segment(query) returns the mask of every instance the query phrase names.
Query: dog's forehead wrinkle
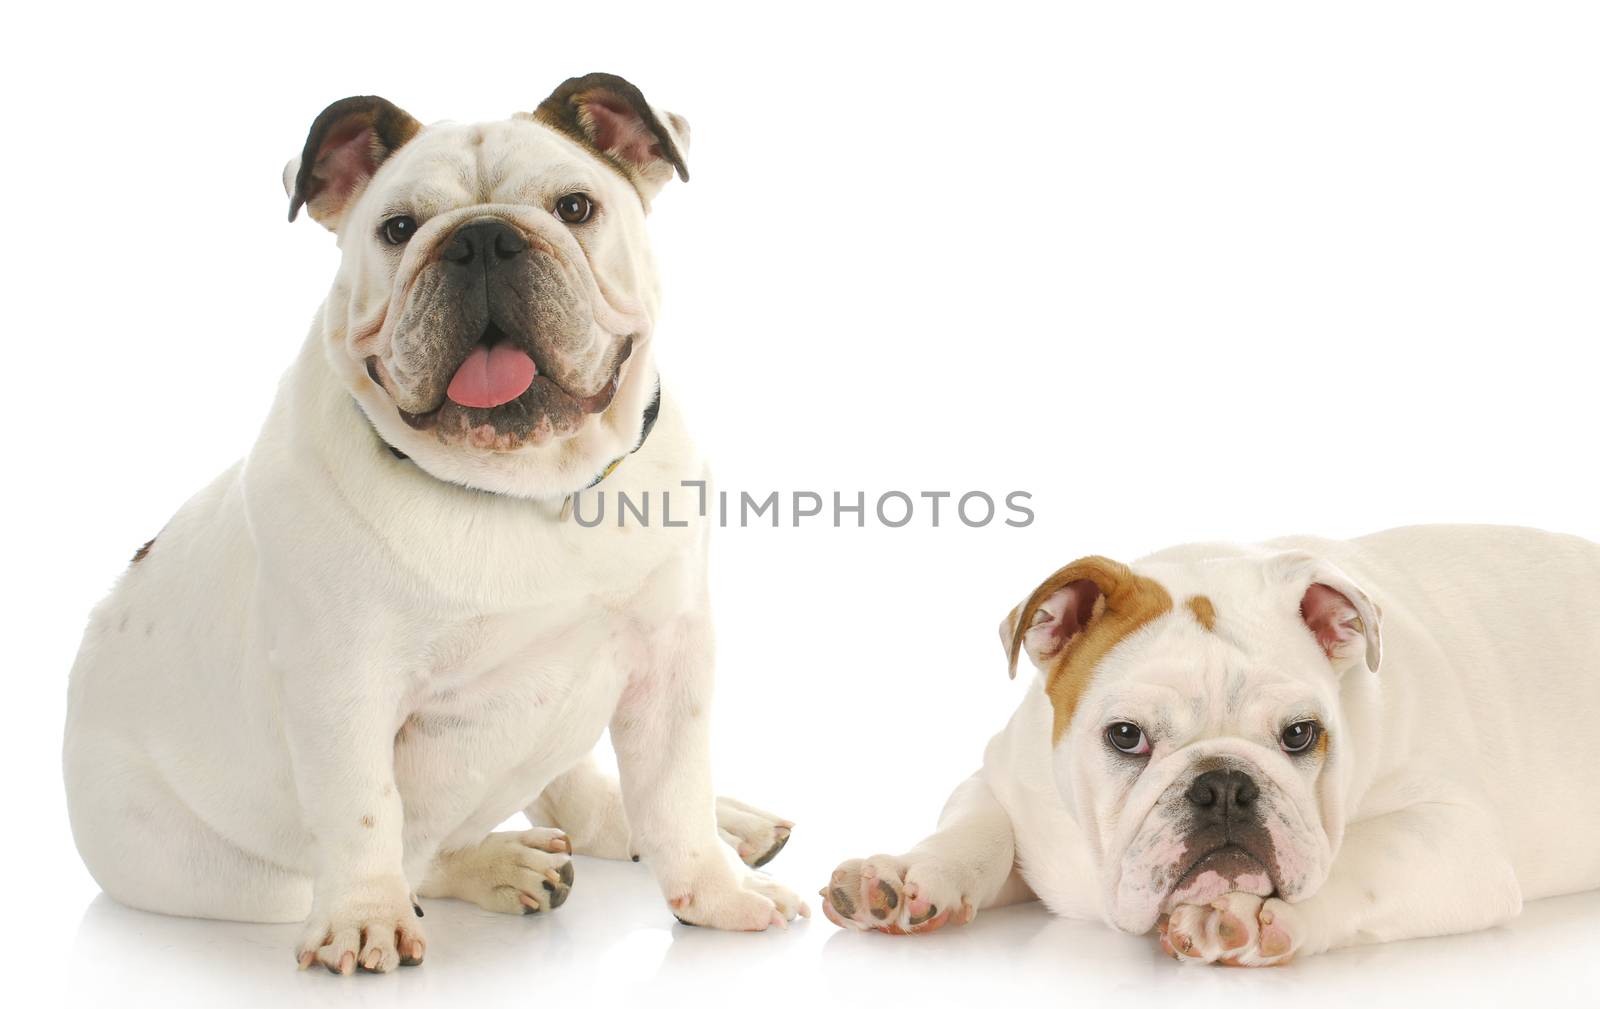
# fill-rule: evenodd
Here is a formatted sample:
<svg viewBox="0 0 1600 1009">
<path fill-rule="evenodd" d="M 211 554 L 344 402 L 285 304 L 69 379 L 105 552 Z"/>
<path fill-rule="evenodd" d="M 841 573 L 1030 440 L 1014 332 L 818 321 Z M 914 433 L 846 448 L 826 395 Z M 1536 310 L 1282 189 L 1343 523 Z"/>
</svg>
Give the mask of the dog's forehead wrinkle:
<svg viewBox="0 0 1600 1009">
<path fill-rule="evenodd" d="M 1322 712 L 1330 708 L 1326 686 L 1291 657 L 1280 654 L 1269 645 L 1245 647 L 1227 634 L 1205 633 L 1193 625 L 1171 629 L 1173 652 L 1147 655 L 1147 662 L 1167 664 L 1164 679 L 1179 689 L 1191 739 L 1237 736 L 1253 739 L 1277 733 L 1281 721 L 1298 712 Z M 1249 640 L 1272 640 L 1271 634 L 1251 630 Z"/>
<path fill-rule="evenodd" d="M 1249 682 L 1243 670 L 1237 667 L 1231 667 L 1226 672 L 1226 707 L 1229 712 L 1238 712 L 1244 703 L 1246 692 L 1249 688 Z"/>
<path fill-rule="evenodd" d="M 584 193 L 600 201 L 610 201 L 603 183 L 592 174 L 574 165 L 523 165 L 512 163 L 504 163 L 497 168 L 494 182 L 489 192 L 489 200 L 493 202 L 543 207 L 554 202 L 557 197 L 572 193 Z"/>
<path fill-rule="evenodd" d="M 497 157 L 483 142 L 483 132 L 481 128 L 474 128 L 474 142 L 470 149 L 476 182 L 475 191 L 480 202 L 491 202 L 499 180 L 498 176 L 504 157 Z"/>
<path fill-rule="evenodd" d="M 1170 736 L 1179 728 L 1174 717 L 1182 714 L 1186 703 L 1186 694 L 1170 683 L 1133 681 L 1114 686 L 1106 692 L 1095 707 L 1096 716 L 1090 728 L 1096 731 L 1115 719 L 1131 719 L 1147 731 L 1163 736 Z"/>
<path fill-rule="evenodd" d="M 453 126 L 432 133 L 396 172 L 402 187 L 410 190 L 415 209 L 428 215 L 479 203 L 539 205 L 567 192 L 585 192 L 617 199 L 616 186 L 627 184 L 570 142 L 537 123 L 519 121 Z"/>
<path fill-rule="evenodd" d="M 472 202 L 477 188 L 478 170 L 471 156 L 453 148 L 417 152 L 413 158 L 396 166 L 397 170 L 387 182 L 381 209 L 403 211 L 420 218 L 425 219 Z"/>
<path fill-rule="evenodd" d="M 391 162 L 398 185 L 409 193 L 416 209 L 436 213 L 459 206 L 489 201 L 496 165 L 513 152 L 497 141 L 485 124 L 458 125 L 449 124 L 432 127 L 400 152 Z"/>
<path fill-rule="evenodd" d="M 1126 719 L 1134 722 L 1150 733 L 1156 745 L 1182 749 L 1199 744 L 1249 741 L 1255 745 L 1270 742 L 1286 722 L 1296 717 L 1317 717 L 1331 705 L 1307 680 L 1260 663 L 1225 642 L 1192 629 L 1144 649 L 1108 657 L 1092 709 L 1096 716 L 1086 729 L 1097 734 L 1112 721 Z"/>
</svg>

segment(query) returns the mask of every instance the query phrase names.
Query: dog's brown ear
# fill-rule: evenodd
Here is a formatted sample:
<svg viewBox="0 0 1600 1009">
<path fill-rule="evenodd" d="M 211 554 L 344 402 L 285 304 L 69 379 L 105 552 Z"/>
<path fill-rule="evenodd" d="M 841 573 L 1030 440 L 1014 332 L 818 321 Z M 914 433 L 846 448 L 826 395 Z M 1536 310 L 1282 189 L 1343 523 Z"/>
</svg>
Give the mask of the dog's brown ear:
<svg viewBox="0 0 1600 1009">
<path fill-rule="evenodd" d="M 294 221 L 303 205 L 314 219 L 336 233 L 344 213 L 385 160 L 420 131 L 422 124 L 401 109 L 378 96 L 351 96 L 331 104 L 313 121 L 300 156 L 285 167 L 284 186 L 290 197 L 289 220 Z"/>
<path fill-rule="evenodd" d="M 1057 571 L 1037 587 L 1029 597 L 1001 622 L 1001 642 L 1006 647 L 1010 676 L 1015 679 L 1018 654 L 1024 649 L 1036 667 L 1043 668 L 1105 612 L 1109 601 L 1125 595 L 1137 578 L 1125 565 L 1103 557 L 1091 556 L 1075 561 Z"/>
<path fill-rule="evenodd" d="M 566 80 L 531 114 L 534 119 L 565 134 L 609 160 L 634 184 L 648 208 L 650 200 L 675 173 L 687 183 L 689 176 L 684 156 L 688 149 L 689 127 L 682 117 L 669 113 L 656 113 L 636 86 L 614 74 L 594 73 Z"/>
<path fill-rule="evenodd" d="M 1045 691 L 1054 711 L 1053 741 L 1059 741 L 1070 725 L 1076 708 L 1100 661 L 1117 645 L 1172 609 L 1171 596 L 1161 584 L 1105 557 L 1092 556 L 1075 561 L 1051 575 L 1002 623 L 1002 637 L 1006 642 L 1010 673 L 1014 679 L 1018 654 L 1025 646 L 1032 661 L 1046 674 Z"/>
</svg>

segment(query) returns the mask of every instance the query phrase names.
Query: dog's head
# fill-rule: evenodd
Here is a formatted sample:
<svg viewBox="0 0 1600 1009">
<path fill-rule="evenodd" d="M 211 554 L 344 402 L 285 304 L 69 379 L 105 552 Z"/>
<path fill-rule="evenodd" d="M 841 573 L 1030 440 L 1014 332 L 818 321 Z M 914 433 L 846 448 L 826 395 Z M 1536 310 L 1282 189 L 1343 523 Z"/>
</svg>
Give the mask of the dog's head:
<svg viewBox="0 0 1600 1009">
<path fill-rule="evenodd" d="M 332 366 L 385 440 L 437 477 L 481 489 L 528 496 L 558 496 L 586 486 L 608 463 L 633 448 L 655 390 L 649 343 L 659 298 L 644 222 L 651 200 L 674 173 L 686 179 L 687 124 L 680 117 L 653 109 L 636 87 L 613 75 L 593 74 L 564 82 L 533 111 L 493 123 L 423 125 L 383 98 L 355 96 L 333 103 L 312 124 L 301 155 L 284 169 L 292 221 L 302 207 L 338 237 L 343 261 L 320 320 Z"/>
<path fill-rule="evenodd" d="M 1053 574 L 1004 620 L 1000 630 L 1013 668 L 1023 650 L 1040 670 L 1053 714 L 1053 759 L 1057 788 L 1084 831 L 1096 860 L 1107 918 L 1118 928 L 1141 934 L 1179 903 L 1205 903 L 1230 890 L 1300 900 L 1321 887 L 1343 834 L 1350 728 L 1340 708 L 1341 677 L 1375 675 L 1380 659 L 1379 613 L 1364 591 L 1331 565 L 1301 551 L 1264 555 L 1148 560 L 1135 569 L 1097 556 L 1076 561 Z"/>
</svg>

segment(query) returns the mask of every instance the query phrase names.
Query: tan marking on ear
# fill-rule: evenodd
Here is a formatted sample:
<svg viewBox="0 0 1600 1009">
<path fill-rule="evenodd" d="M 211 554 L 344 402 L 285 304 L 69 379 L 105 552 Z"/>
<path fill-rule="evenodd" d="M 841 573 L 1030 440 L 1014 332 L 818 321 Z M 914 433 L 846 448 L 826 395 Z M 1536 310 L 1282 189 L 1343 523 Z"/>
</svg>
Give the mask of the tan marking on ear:
<svg viewBox="0 0 1600 1009">
<path fill-rule="evenodd" d="M 1214 630 L 1215 620 L 1215 608 L 1207 596 L 1197 595 L 1189 598 L 1185 604 L 1200 625 L 1208 631 Z"/>
<path fill-rule="evenodd" d="M 1172 610 L 1172 598 L 1165 588 L 1151 579 L 1133 573 L 1127 566 L 1104 557 L 1090 556 L 1071 563 L 1046 579 L 1020 608 L 1008 655 L 1013 671 L 1026 629 L 1038 608 L 1056 592 L 1075 581 L 1091 580 L 1102 593 L 1085 628 L 1068 641 L 1047 673 L 1045 689 L 1054 710 L 1052 744 L 1057 743 L 1069 727 L 1078 702 L 1098 664 L 1111 649 L 1150 622 Z"/>
</svg>

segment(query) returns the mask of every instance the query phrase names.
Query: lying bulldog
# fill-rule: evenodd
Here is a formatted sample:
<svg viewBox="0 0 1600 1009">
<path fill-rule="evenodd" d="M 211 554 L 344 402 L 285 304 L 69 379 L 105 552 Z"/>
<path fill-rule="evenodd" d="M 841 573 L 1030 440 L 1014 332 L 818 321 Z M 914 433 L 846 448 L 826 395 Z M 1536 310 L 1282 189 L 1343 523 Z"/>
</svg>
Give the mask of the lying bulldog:
<svg viewBox="0 0 1600 1009">
<path fill-rule="evenodd" d="M 794 895 L 730 857 L 725 840 L 758 865 L 785 843 L 790 823 L 712 795 L 708 759 L 712 640 L 707 605 L 704 522 L 583 528 L 563 514 L 572 495 L 598 482 L 633 496 L 704 476 L 678 410 L 660 392 L 651 347 L 659 293 L 644 224 L 651 200 L 674 174 L 686 177 L 687 123 L 652 108 L 628 81 L 597 73 L 565 82 L 532 113 L 479 125 L 422 124 L 380 97 L 348 97 L 323 111 L 285 175 L 292 220 L 301 208 L 339 237 L 341 268 L 251 453 L 183 506 L 92 615 L 72 676 L 64 758 L 71 820 L 80 854 L 105 892 L 131 906 L 180 915 L 307 923 L 296 958 L 345 973 L 421 962 L 426 946 L 414 896 L 460 897 L 499 912 L 537 912 L 560 905 L 574 877 L 569 852 L 647 859 L 679 920 L 726 929 L 761 930 L 806 912 Z M 587 755 L 609 725 L 621 786 L 598 773 Z M 490 833 L 519 809 L 538 826 L 526 832 Z"/>
<path fill-rule="evenodd" d="M 1181 961 L 1265 967 L 1340 946 L 1483 929 L 1514 917 L 1525 900 L 1600 887 L 1600 547 L 1581 539 L 1516 528 L 1415 526 L 1343 543 L 1295 537 L 1252 549 L 1202 544 L 1162 551 L 1129 567 L 1097 556 L 1073 562 L 1046 579 L 1000 626 L 1012 670 L 1024 650 L 1040 672 L 1009 724 L 989 743 L 981 770 L 953 793 L 935 833 L 905 854 L 844 862 L 823 891 L 827 916 L 840 926 L 905 935 L 971 920 L 977 909 L 1037 898 L 1062 916 L 1098 917 L 1131 934 L 1158 928 L 1164 948 Z"/>
</svg>

